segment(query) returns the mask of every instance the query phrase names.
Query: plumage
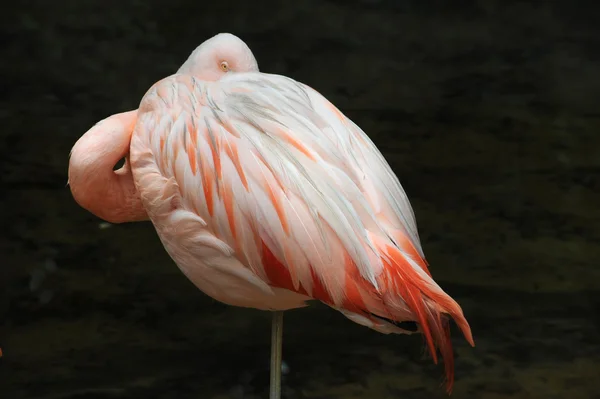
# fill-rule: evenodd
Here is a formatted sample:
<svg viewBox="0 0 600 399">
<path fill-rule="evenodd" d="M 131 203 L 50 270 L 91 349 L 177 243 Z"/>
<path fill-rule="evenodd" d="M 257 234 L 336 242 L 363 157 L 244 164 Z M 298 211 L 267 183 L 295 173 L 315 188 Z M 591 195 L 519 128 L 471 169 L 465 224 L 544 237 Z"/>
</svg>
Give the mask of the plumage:
<svg viewBox="0 0 600 399">
<path fill-rule="evenodd" d="M 472 342 L 470 330 L 459 306 L 431 279 L 422 251 L 414 215 L 403 188 L 385 160 L 365 133 L 316 91 L 287 77 L 254 72 L 229 75 L 218 82 L 205 82 L 184 74 L 176 74 L 155 84 L 143 98 L 131 146 L 131 157 L 135 180 L 147 209 L 156 209 L 150 215 L 169 252 L 188 275 L 202 290 L 219 290 L 218 299 L 230 304 L 241 293 L 219 286 L 227 278 L 220 274 L 215 278 L 193 270 L 200 268 L 232 274 L 249 291 L 257 290 L 243 301 L 261 309 L 284 309 L 302 306 L 305 299 L 317 299 L 342 312 L 352 320 L 385 333 L 405 331 L 387 321 L 417 321 L 426 337 L 432 356 L 436 359 L 435 345 L 439 346 L 448 364 L 452 357 L 445 313 L 455 318 L 468 341 Z M 281 301 L 279 296 L 283 291 L 290 302 Z"/>
</svg>

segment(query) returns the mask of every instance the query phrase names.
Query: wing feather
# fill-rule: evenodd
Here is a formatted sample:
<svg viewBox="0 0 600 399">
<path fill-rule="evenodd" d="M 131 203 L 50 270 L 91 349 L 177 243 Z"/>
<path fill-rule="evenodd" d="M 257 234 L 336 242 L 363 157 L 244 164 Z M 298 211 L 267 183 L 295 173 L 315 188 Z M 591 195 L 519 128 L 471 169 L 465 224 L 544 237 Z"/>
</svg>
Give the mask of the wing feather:
<svg viewBox="0 0 600 399">
<path fill-rule="evenodd" d="M 286 77 L 259 73 L 236 74 L 217 82 L 201 82 L 188 75 L 173 75 L 155 84 L 142 100 L 138 122 L 161 175 L 168 183 L 163 190 L 179 189 L 179 196 L 165 191 L 161 196 L 174 200 L 171 218 L 187 221 L 203 230 L 190 245 L 203 243 L 225 254 L 235 255 L 245 270 L 235 272 L 240 278 L 251 275 L 256 287 L 263 281 L 275 289 L 289 290 L 318 299 L 339 310 L 354 321 L 387 333 L 403 331 L 385 320 L 417 320 L 436 360 L 434 344 L 439 346 L 447 362 L 447 377 L 451 380 L 452 353 L 444 313 L 453 316 L 472 344 L 469 327 L 459 306 L 431 278 L 423 255 L 413 211 L 399 180 L 368 136 L 332 104 L 313 89 Z M 213 266 L 222 273 L 234 271 L 219 258 L 204 258 L 203 263 L 217 262 Z"/>
<path fill-rule="evenodd" d="M 411 207 L 399 182 L 369 137 L 315 90 L 285 77 L 265 74 L 245 74 L 217 83 L 205 83 L 185 75 L 174 75 L 156 84 L 145 97 L 141 109 L 152 110 L 155 121 L 151 146 L 161 160 L 158 164 L 164 176 L 174 178 L 180 186 L 183 201 L 205 221 L 216 236 L 235 248 L 248 266 L 261 277 L 266 277 L 265 265 L 260 260 L 260 249 L 263 242 L 276 258 L 288 267 L 294 289 L 302 288 L 310 294 L 314 284 L 314 275 L 318 276 L 331 298 L 338 304 L 343 302 L 346 270 L 338 265 L 347 252 L 359 274 L 376 289 L 383 265 L 375 247 L 367 232 L 386 233 L 394 240 L 404 232 L 420 257 L 422 253 Z"/>
</svg>

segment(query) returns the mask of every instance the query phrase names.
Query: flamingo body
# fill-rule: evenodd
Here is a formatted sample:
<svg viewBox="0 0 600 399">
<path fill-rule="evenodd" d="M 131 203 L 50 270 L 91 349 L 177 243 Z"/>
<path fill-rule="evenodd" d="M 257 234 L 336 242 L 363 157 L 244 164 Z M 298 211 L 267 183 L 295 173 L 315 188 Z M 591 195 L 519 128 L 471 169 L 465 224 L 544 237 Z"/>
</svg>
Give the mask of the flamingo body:
<svg viewBox="0 0 600 399">
<path fill-rule="evenodd" d="M 284 310 L 304 306 L 306 299 L 317 299 L 340 311 L 354 321 L 384 333 L 408 332 L 387 321 L 418 321 L 435 357 L 436 343 L 449 363 L 451 351 L 444 314 L 451 314 L 471 341 L 469 328 L 460 308 L 431 278 L 422 254 L 412 210 L 399 182 L 377 149 L 362 131 L 316 91 L 289 78 L 255 72 L 231 75 L 215 83 L 199 81 L 191 75 L 175 75 L 163 80 L 150 89 L 140 104 L 139 118 L 131 142 L 131 162 L 134 179 L 145 207 L 166 249 L 188 278 L 205 293 L 227 304 L 270 310 Z"/>
</svg>

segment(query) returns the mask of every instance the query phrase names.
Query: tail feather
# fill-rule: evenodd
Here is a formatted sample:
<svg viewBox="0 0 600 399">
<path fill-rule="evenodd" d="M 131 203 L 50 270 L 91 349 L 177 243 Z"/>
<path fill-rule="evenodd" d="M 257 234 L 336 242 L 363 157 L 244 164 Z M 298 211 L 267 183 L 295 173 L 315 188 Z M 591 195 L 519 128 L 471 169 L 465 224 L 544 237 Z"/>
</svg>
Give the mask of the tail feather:
<svg viewBox="0 0 600 399">
<path fill-rule="evenodd" d="M 449 316 L 455 320 L 469 344 L 475 346 L 470 328 L 459 305 L 435 283 L 426 271 L 422 269 L 420 264 L 401 252 L 399 248 L 379 237 L 372 234 L 371 238 L 379 252 L 384 265 L 384 272 L 379 276 L 380 289 L 383 300 L 392 316 L 397 321 L 405 321 L 410 313 L 421 329 L 434 362 L 438 363 L 438 349 L 444 361 L 447 391 L 451 393 L 454 380 L 454 355 L 450 337 Z"/>
</svg>

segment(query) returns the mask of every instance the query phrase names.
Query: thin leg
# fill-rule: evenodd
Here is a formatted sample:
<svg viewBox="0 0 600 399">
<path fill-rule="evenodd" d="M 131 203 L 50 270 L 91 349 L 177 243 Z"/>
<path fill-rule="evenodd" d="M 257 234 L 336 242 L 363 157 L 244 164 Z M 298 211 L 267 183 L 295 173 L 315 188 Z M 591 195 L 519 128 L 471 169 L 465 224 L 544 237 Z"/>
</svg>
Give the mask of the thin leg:
<svg viewBox="0 0 600 399">
<path fill-rule="evenodd" d="M 281 378 L 282 356 L 282 343 L 283 321 L 283 311 L 274 311 L 272 320 L 271 341 L 271 353 L 270 376 L 270 392 L 269 399 L 281 399 Z"/>
</svg>

